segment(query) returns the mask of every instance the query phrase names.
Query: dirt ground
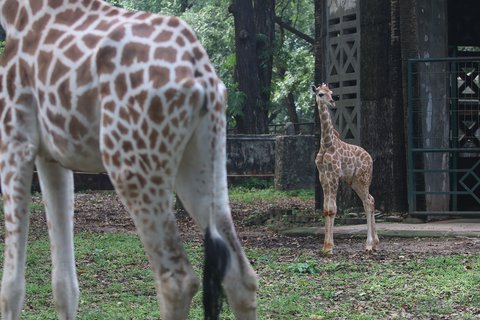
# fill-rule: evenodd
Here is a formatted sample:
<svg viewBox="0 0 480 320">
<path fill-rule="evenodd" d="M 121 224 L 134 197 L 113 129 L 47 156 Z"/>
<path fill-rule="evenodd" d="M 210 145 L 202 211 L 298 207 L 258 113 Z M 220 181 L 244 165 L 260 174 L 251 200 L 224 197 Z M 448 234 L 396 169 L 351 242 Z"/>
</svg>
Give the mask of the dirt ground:
<svg viewBox="0 0 480 320">
<path fill-rule="evenodd" d="M 323 242 L 323 237 L 286 237 L 264 224 L 252 224 L 249 219 L 252 215 L 265 214 L 274 210 L 285 210 L 289 209 L 311 211 L 314 206 L 314 200 L 285 199 L 269 203 L 256 203 L 249 205 L 231 202 L 232 214 L 239 237 L 245 247 L 258 248 L 288 248 L 296 250 L 308 251 L 314 255 L 320 255 Z M 75 205 L 75 231 L 108 232 L 136 232 L 132 221 L 120 202 L 114 192 L 94 192 L 77 194 Z M 407 238 L 381 237 L 381 246 L 372 259 L 395 259 L 399 257 L 433 255 L 443 254 L 443 255 L 464 253 L 469 254 L 480 254 L 480 238 Z M 336 239 L 335 257 L 363 257 L 364 253 L 364 245 L 365 239 L 353 236 Z M 35 195 L 33 199 L 34 204 L 30 230 L 30 237 L 36 237 L 46 233 L 46 224 L 40 197 Z M 184 240 L 202 242 L 201 235 L 194 226 L 192 219 L 183 210 L 176 213 L 179 229 Z"/>
</svg>

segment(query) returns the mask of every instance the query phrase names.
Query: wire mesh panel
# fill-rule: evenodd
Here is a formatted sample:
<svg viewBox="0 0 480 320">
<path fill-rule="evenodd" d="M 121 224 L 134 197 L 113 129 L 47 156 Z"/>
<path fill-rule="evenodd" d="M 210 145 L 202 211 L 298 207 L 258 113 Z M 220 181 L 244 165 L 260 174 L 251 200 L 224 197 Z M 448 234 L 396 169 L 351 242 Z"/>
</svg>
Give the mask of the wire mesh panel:
<svg viewBox="0 0 480 320">
<path fill-rule="evenodd" d="M 480 214 L 480 75 L 480 57 L 468 58 L 422 59 L 409 60 L 408 69 L 408 191 L 410 213 L 415 215 L 426 214 Z"/>
</svg>

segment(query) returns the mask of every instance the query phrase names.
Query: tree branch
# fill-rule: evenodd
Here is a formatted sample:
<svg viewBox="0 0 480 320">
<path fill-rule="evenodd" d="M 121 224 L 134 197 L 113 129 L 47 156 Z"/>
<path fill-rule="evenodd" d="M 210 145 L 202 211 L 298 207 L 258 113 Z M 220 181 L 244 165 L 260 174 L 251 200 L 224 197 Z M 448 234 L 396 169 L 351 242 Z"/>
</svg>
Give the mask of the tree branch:
<svg viewBox="0 0 480 320">
<path fill-rule="evenodd" d="M 276 23 L 281 27 L 296 35 L 297 36 L 312 45 L 314 44 L 314 39 L 308 35 L 291 26 L 280 18 L 281 17 L 275 16 L 275 23 Z"/>
</svg>

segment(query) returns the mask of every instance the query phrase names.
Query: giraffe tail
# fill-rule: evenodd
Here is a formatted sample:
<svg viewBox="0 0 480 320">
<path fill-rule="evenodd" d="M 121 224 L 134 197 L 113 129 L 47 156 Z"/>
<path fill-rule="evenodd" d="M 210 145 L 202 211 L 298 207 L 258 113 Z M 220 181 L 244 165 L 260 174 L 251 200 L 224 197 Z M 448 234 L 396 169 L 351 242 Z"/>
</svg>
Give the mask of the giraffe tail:
<svg viewBox="0 0 480 320">
<path fill-rule="evenodd" d="M 223 298 L 222 282 L 228 266 L 230 258 L 230 254 L 227 246 L 223 239 L 217 234 L 213 234 L 207 226 L 204 241 L 204 249 L 205 251 L 203 277 L 203 302 L 205 315 L 204 320 L 212 320 L 219 319 L 219 315 L 221 311 Z"/>
</svg>

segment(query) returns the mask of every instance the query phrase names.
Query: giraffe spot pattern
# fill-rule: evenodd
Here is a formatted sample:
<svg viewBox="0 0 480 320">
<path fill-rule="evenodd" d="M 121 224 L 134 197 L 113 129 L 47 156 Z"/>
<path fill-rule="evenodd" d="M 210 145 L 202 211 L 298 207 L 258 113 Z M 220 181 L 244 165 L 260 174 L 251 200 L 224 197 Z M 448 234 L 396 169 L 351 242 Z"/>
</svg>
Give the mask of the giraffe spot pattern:
<svg viewBox="0 0 480 320">
<path fill-rule="evenodd" d="M 46 24 L 50 21 L 51 15 L 45 15 L 33 23 L 31 30 L 27 34 L 23 41 L 22 46 L 22 51 L 23 51 L 33 56 L 37 51 L 39 43 L 42 33 L 45 28 Z"/>
<path fill-rule="evenodd" d="M 126 67 L 132 66 L 133 63 L 144 62 L 148 62 L 149 56 L 149 47 L 145 44 L 140 43 L 136 42 L 132 42 L 126 44 L 122 52 L 121 60 L 120 63 L 124 66 L 128 66 Z"/>
<path fill-rule="evenodd" d="M 53 28 L 49 30 L 45 39 L 44 38 L 44 43 L 47 44 L 53 44 L 60 38 L 61 38 L 64 33 L 65 32 L 60 30 Z"/>
<path fill-rule="evenodd" d="M 70 25 L 79 20 L 84 14 L 84 12 L 79 8 L 75 8 L 77 9 L 68 9 L 60 13 L 55 16 L 55 23 L 60 24 L 66 25 Z"/>
<path fill-rule="evenodd" d="M 81 122 L 76 117 L 72 117 L 69 124 L 69 130 L 70 134 L 75 140 L 79 140 L 81 137 L 86 135 L 88 131 L 88 128 Z"/>
<path fill-rule="evenodd" d="M 65 79 L 59 86 L 58 94 L 59 96 L 62 107 L 66 109 L 66 110 L 70 110 L 72 106 L 71 105 L 71 100 L 72 94 L 70 88 L 70 83 L 68 79 Z"/>
<path fill-rule="evenodd" d="M 119 99 L 122 100 L 126 93 L 128 87 L 127 84 L 126 77 L 124 73 L 120 73 L 116 78 L 114 82 L 115 86 L 115 91 Z"/>
<path fill-rule="evenodd" d="M 60 61 L 58 60 L 56 61 L 55 61 L 53 70 L 51 74 L 50 83 L 55 85 L 60 79 L 63 76 L 71 69 Z"/>
<path fill-rule="evenodd" d="M 112 26 L 117 24 L 119 22 L 116 20 L 111 21 L 109 20 L 101 20 L 94 29 L 101 31 L 106 31 L 110 30 Z"/>
<path fill-rule="evenodd" d="M 48 69 L 53 56 L 52 52 L 41 50 L 39 54 L 37 60 L 37 65 L 39 66 L 38 73 L 38 77 L 39 81 L 45 84 L 47 80 Z"/>
<path fill-rule="evenodd" d="M 82 50 L 75 44 L 73 44 L 64 52 L 65 56 L 71 60 L 73 62 L 77 61 L 84 56 L 84 54 Z"/>
<path fill-rule="evenodd" d="M 97 88 L 92 88 L 84 93 L 78 97 L 77 107 L 77 111 L 86 118 L 89 122 L 93 122 L 97 117 L 96 112 L 96 106 L 98 98 L 98 92 Z"/>
<path fill-rule="evenodd" d="M 148 109 L 148 113 L 149 119 L 150 119 L 155 123 L 160 124 L 158 123 L 163 123 L 165 119 L 162 101 L 161 100 L 158 96 L 154 96 L 150 104 Z"/>
<path fill-rule="evenodd" d="M 76 82 L 79 87 L 81 87 L 89 84 L 92 83 L 93 79 L 91 68 L 92 60 L 92 58 L 90 57 L 84 61 L 77 69 L 75 73 L 76 73 Z"/>
<path fill-rule="evenodd" d="M 100 73 L 105 73 L 109 74 L 113 72 L 114 71 L 116 67 L 114 63 L 112 61 L 115 56 L 116 56 L 117 50 L 115 47 L 111 46 L 107 46 L 101 48 L 98 53 L 96 62 Z"/>
<path fill-rule="evenodd" d="M 155 30 L 155 29 L 152 25 L 143 23 L 141 24 L 137 24 L 132 26 L 132 32 L 133 36 L 143 38 L 147 38 L 151 36 L 151 35 Z"/>
<path fill-rule="evenodd" d="M 154 40 L 154 42 L 158 43 L 165 42 L 169 41 L 171 38 L 173 34 L 173 32 L 166 30 L 164 30 L 158 34 Z"/>
<path fill-rule="evenodd" d="M 34 15 L 36 15 L 43 7 L 43 0 L 29 0 L 29 7 L 31 8 L 33 16 Z"/>
<path fill-rule="evenodd" d="M 154 55 L 154 59 L 159 60 L 164 60 L 167 62 L 172 63 L 176 62 L 177 56 L 177 50 L 171 47 L 159 47 L 155 49 Z"/>
<path fill-rule="evenodd" d="M 48 4 L 51 8 L 56 9 L 60 7 L 62 5 L 63 1 L 61 0 L 48 0 Z"/>
<path fill-rule="evenodd" d="M 144 81 L 144 73 L 143 69 L 135 72 L 131 72 L 129 76 L 130 82 L 130 86 L 133 90 L 134 89 L 142 85 Z"/>
<path fill-rule="evenodd" d="M 75 27 L 75 30 L 78 31 L 84 31 L 86 30 L 93 24 L 98 20 L 99 16 L 98 14 L 89 14 L 81 24 Z"/>
<path fill-rule="evenodd" d="M 15 82 L 16 76 L 16 68 L 17 67 L 13 66 L 8 70 L 6 79 L 7 83 L 7 87 L 6 85 L 8 96 L 9 94 L 10 99 L 13 99 L 15 94 L 16 84 L 16 80 Z"/>
<path fill-rule="evenodd" d="M 160 88 L 167 84 L 170 80 L 170 69 L 166 67 L 160 66 L 150 66 L 149 71 L 149 78 L 152 82 L 154 88 Z"/>
<path fill-rule="evenodd" d="M 11 0 L 8 6 L 3 6 L 3 16 L 5 17 L 7 25 L 8 24 L 13 25 L 15 21 L 19 8 L 19 4 L 17 0 L 13 0 L 12 2 Z"/>
</svg>

